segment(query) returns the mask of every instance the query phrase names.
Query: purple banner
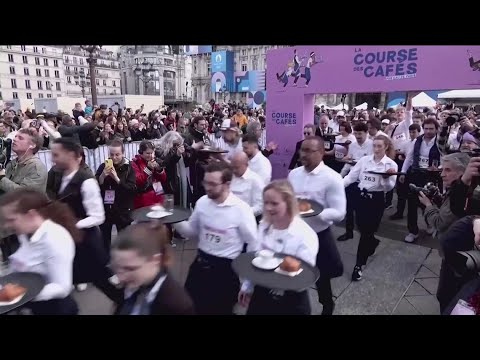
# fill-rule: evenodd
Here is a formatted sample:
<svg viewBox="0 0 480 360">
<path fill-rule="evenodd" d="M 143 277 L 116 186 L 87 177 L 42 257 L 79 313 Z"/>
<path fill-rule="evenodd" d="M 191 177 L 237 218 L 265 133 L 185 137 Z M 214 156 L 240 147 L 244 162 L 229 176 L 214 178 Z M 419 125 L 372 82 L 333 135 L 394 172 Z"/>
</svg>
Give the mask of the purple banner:
<svg viewBox="0 0 480 360">
<path fill-rule="evenodd" d="M 420 90 L 463 89 L 480 88 L 480 46 L 410 46 L 301 46 L 272 50 L 267 53 L 267 88 L 269 95 L 266 114 L 267 141 L 274 141 L 280 145 L 278 150 L 271 158 L 275 170 L 273 176 L 277 178 L 286 176 L 288 164 L 295 148 L 296 142 L 302 139 L 304 124 L 313 123 L 313 110 L 314 94 L 342 93 L 385 92 Z"/>
</svg>

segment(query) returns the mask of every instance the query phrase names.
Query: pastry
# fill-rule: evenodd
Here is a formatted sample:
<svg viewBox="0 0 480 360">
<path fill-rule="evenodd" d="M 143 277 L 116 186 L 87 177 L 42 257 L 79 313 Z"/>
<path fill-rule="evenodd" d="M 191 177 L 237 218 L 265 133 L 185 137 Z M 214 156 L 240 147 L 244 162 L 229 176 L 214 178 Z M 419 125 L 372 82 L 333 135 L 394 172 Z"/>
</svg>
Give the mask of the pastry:
<svg viewBox="0 0 480 360">
<path fill-rule="evenodd" d="M 280 269 L 287 272 L 294 272 L 299 270 L 301 266 L 301 262 L 290 256 L 286 256 L 283 261 L 280 265 Z"/>
<path fill-rule="evenodd" d="M 7 302 L 9 302 L 26 293 L 27 289 L 16 284 L 14 284 L 9 283 L 4 285 L 2 289 L 0 291 L 0 301 Z"/>
<path fill-rule="evenodd" d="M 312 209 L 311 204 L 307 201 L 303 200 L 299 200 L 298 204 L 299 210 L 299 212 L 306 212 L 311 210 Z"/>
</svg>

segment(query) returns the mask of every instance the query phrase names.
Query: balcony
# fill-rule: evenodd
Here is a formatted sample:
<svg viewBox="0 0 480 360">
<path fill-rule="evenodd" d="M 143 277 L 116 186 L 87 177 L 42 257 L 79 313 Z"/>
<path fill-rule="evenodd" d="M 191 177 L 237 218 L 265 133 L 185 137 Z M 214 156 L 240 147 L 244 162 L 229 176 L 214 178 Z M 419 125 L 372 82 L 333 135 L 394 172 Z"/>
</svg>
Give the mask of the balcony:
<svg viewBox="0 0 480 360">
<path fill-rule="evenodd" d="M 102 68 L 106 68 L 119 69 L 119 66 L 117 65 L 106 64 L 102 64 L 97 62 L 96 67 Z"/>
</svg>

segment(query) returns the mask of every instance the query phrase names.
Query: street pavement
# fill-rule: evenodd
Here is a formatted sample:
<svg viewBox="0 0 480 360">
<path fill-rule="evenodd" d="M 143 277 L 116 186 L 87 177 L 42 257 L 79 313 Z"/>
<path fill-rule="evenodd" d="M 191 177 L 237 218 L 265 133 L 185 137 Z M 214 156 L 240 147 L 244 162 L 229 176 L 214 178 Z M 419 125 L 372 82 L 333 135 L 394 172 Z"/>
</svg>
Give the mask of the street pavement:
<svg viewBox="0 0 480 360">
<path fill-rule="evenodd" d="M 371 257 L 363 273 L 363 279 L 359 282 L 352 282 L 350 278 L 355 262 L 359 236 L 356 231 L 354 239 L 337 243 L 345 268 L 344 275 L 331 281 L 336 305 L 334 315 L 439 315 L 439 306 L 435 297 L 441 260 L 437 250 L 438 246 L 430 236 L 423 234 L 415 244 L 409 244 L 402 241 L 407 233 L 406 220 L 392 221 L 387 217 L 395 211 L 392 209 L 385 212 L 385 216 L 377 236 L 381 241 L 375 255 Z M 83 292 L 75 292 L 74 296 L 79 304 L 82 315 L 105 315 L 113 313 L 113 305 L 105 296 L 92 286 Z M 196 254 L 196 245 L 194 241 L 175 240 L 175 262 L 171 273 L 179 282 L 184 283 L 189 267 Z M 321 313 L 322 306 L 318 303 L 316 290 L 309 289 L 313 316 Z M 344 225 L 331 227 L 336 238 L 344 233 Z M 419 228 L 426 228 L 419 212 Z M 237 306 L 235 312 L 240 315 L 246 310 Z"/>
</svg>

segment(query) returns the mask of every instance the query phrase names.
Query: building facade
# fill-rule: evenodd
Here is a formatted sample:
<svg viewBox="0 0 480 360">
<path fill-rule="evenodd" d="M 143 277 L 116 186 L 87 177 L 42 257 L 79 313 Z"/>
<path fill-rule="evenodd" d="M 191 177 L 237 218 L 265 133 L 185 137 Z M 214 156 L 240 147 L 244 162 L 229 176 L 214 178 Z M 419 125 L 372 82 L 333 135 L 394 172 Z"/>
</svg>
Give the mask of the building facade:
<svg viewBox="0 0 480 360">
<path fill-rule="evenodd" d="M 122 91 L 125 94 L 150 95 L 164 95 L 164 100 L 166 105 L 176 105 L 189 103 L 192 97 L 191 80 L 191 59 L 183 53 L 183 47 L 168 45 L 128 45 L 120 47 L 118 57 L 120 64 Z"/>
<path fill-rule="evenodd" d="M 28 104 L 33 104 L 33 99 L 38 98 L 53 98 L 64 96 L 66 88 L 62 51 L 62 47 L 57 46 L 37 45 L 33 46 L 27 45 L 2 45 L 0 48 L 0 98 L 4 100 L 21 99 L 26 99 Z"/>
<path fill-rule="evenodd" d="M 86 97 L 91 96 L 90 69 L 87 59 L 89 55 L 86 51 L 81 49 L 80 46 L 65 46 L 63 49 L 63 59 L 65 76 L 66 90 L 65 95 L 72 97 L 82 97 L 82 85 Z M 97 62 L 95 66 L 96 87 L 98 95 L 118 95 L 122 94 L 121 89 L 121 81 L 119 63 L 116 53 L 102 49 L 97 52 L 96 56 Z M 82 76 L 83 69 L 84 79 Z"/>
</svg>

